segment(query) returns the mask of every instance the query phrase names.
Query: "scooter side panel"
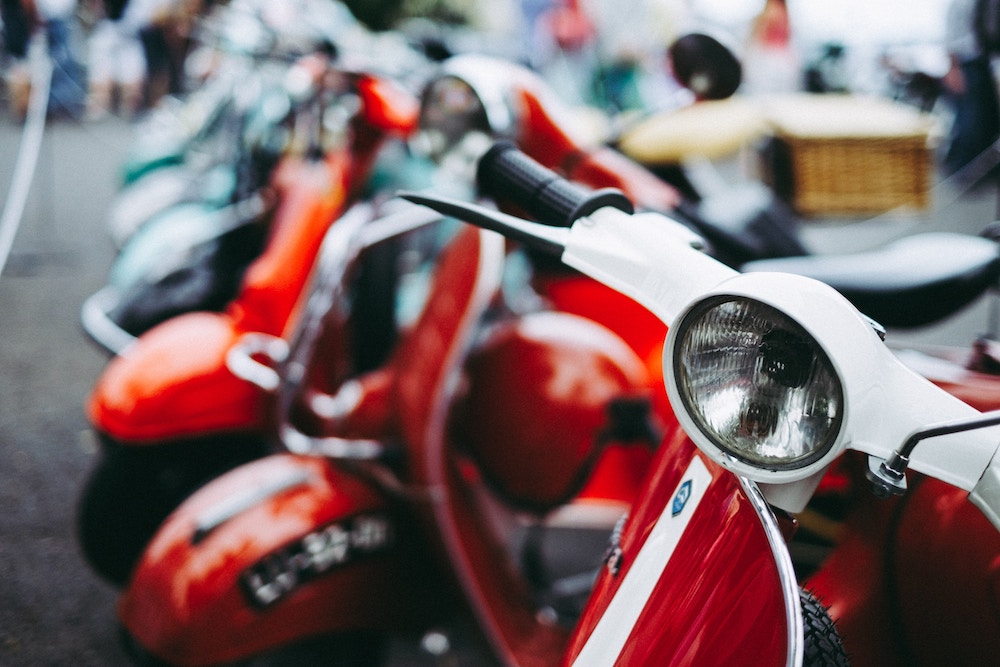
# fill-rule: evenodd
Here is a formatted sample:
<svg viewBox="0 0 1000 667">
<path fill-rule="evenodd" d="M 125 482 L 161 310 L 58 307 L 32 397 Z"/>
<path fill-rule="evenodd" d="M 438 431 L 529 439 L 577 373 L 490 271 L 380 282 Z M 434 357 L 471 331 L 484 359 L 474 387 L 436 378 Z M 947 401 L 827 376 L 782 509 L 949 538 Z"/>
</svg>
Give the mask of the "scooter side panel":
<svg viewBox="0 0 1000 667">
<path fill-rule="evenodd" d="M 887 665 L 984 664 L 1000 653 L 1000 537 L 979 510 L 969 503 L 965 492 L 933 479 L 912 474 L 906 496 L 885 501 L 865 493 L 852 508 L 836 549 L 807 584 L 822 600 L 837 623 L 853 665 Z"/>
<path fill-rule="evenodd" d="M 325 459 L 278 455 L 246 465 L 220 478 L 196 493 L 169 518 L 148 548 L 120 602 L 119 615 L 126 629 L 146 650 L 172 664 L 189 666 L 228 663 L 312 635 L 391 627 L 408 611 L 406 592 L 418 560 L 400 557 L 407 542 L 405 527 L 384 496 L 367 481 L 338 469 Z"/>
<path fill-rule="evenodd" d="M 979 510 L 969 502 L 967 493 L 932 478 L 926 478 L 904 499 L 906 506 L 898 528 L 898 541 L 891 553 L 897 558 L 890 566 L 896 580 L 888 582 L 898 593 L 898 607 L 911 654 L 919 657 L 922 664 L 978 664 L 1000 654 L 1000 535 Z"/>
<path fill-rule="evenodd" d="M 116 440 L 135 443 L 154 442 L 213 432 L 229 432 L 258 430 L 264 426 L 268 398 L 260 388 L 233 375 L 226 366 L 226 355 L 238 336 L 231 318 L 225 314 L 199 312 L 181 315 L 153 328 L 128 349 L 126 354 L 114 358 L 96 384 L 87 402 L 87 414 L 93 426 Z"/>
<path fill-rule="evenodd" d="M 662 444 L 649 487 L 633 511 L 619 542 L 620 559 L 613 555 L 597 582 L 593 596 L 576 630 L 565 665 L 786 665 L 793 647 L 782 578 L 758 514 L 740 487 L 738 479 L 702 458 L 686 435 L 678 429 Z M 637 564 L 653 553 L 658 570 L 641 570 Z M 639 588 L 643 595 L 634 595 L 636 576 L 648 578 Z"/>
<path fill-rule="evenodd" d="M 357 83 L 357 90 L 362 99 L 363 112 L 365 121 L 371 126 L 385 132 L 395 132 L 405 136 L 417 128 L 419 116 L 419 101 L 408 91 L 400 87 L 393 80 L 364 75 Z"/>
<path fill-rule="evenodd" d="M 280 203 L 274 214 L 270 235 L 265 250 L 247 269 L 240 293 L 227 310 L 241 330 L 281 335 L 311 273 L 316 255 L 328 228 L 347 203 L 348 178 L 357 166 L 347 154 L 335 150 L 322 161 L 288 161 L 279 166 L 274 178 L 281 192 Z"/>
</svg>

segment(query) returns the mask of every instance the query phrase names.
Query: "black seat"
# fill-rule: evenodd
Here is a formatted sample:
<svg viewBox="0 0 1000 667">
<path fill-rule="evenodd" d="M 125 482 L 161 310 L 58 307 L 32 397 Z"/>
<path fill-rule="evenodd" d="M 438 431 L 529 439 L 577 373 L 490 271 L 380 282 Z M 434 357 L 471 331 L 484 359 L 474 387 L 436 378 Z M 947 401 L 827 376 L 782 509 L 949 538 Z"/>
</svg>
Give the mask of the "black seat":
<svg viewBox="0 0 1000 667">
<path fill-rule="evenodd" d="M 909 328 L 931 324 L 958 311 L 997 284 L 1000 277 L 1000 251 L 996 242 L 985 238 L 953 233 L 925 233 L 897 240 L 882 248 L 857 253 L 769 259 L 750 262 L 740 267 L 744 271 L 777 271 L 808 276 L 829 284 L 851 301 L 859 310 L 886 327 Z"/>
</svg>

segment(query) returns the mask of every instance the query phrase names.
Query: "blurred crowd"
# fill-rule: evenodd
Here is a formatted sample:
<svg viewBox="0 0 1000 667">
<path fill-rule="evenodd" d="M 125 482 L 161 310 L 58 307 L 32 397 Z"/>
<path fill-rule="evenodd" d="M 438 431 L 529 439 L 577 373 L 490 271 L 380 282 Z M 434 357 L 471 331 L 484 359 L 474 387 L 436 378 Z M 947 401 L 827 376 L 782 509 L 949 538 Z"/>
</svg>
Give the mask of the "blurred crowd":
<svg viewBox="0 0 1000 667">
<path fill-rule="evenodd" d="M 560 94 L 572 102 L 594 102 L 613 111 L 654 105 L 657 99 L 669 93 L 664 58 L 665 47 L 693 19 L 695 0 L 634 0 L 623 13 L 621 3 L 609 0 L 346 0 L 345 4 L 364 26 L 376 32 L 429 21 L 453 27 L 462 26 L 485 37 L 475 45 L 527 63 L 542 72 Z M 5 92 L 13 116 L 22 118 L 26 110 L 33 50 L 47 52 L 55 65 L 51 108 L 57 112 L 96 118 L 113 111 L 128 116 L 156 103 L 163 95 L 183 92 L 182 67 L 198 18 L 225 0 L 0 0 Z M 780 70 L 779 78 L 793 77 L 797 62 L 790 58 L 785 0 L 760 0 L 763 8 L 752 36 L 758 47 L 747 53 L 761 62 L 754 72 Z M 759 76 L 747 86 L 775 87 Z M 272 4 L 295 4 L 297 0 L 280 0 Z"/>
<path fill-rule="evenodd" d="M 719 17 L 706 15 L 699 0 L 503 0 L 343 0 L 353 16 L 368 30 L 426 33 L 430 24 L 453 29 L 443 50 L 484 50 L 524 62 L 542 73 L 555 90 L 569 102 L 592 105 L 612 113 L 666 106 L 674 93 L 665 56 L 666 46 L 686 29 L 712 27 Z M 54 65 L 49 112 L 93 119 L 113 112 L 129 117 L 155 105 L 162 97 L 185 92 L 184 61 L 194 42 L 198 21 L 215 6 L 238 0 L 0 0 L 4 96 L 12 117 L 23 119 L 29 98 L 32 53 L 47 53 Z M 892 95 L 906 96 L 927 111 L 941 101 L 956 119 L 952 140 L 960 147 L 949 160 L 949 170 L 956 170 L 996 138 L 997 115 L 993 80 L 978 52 L 969 12 L 983 0 L 946 0 L 951 3 L 947 38 L 937 46 L 951 58 L 947 67 L 915 65 L 884 57 L 878 63 Z M 844 92 L 852 89 L 849 48 L 837 41 L 806 47 L 797 38 L 794 19 L 786 0 L 754 0 L 741 25 L 715 25 L 729 36 L 743 63 L 742 94 L 795 91 Z M 261 7 L 287 9 L 307 0 L 276 0 Z M 463 43 L 454 30 L 459 27 L 472 36 Z M 311 0 L 336 4 L 339 0 Z"/>
<path fill-rule="evenodd" d="M 129 116 L 169 93 L 180 93 L 180 73 L 193 23 L 207 4 L 202 0 L 2 0 L 4 60 L 3 67 L 8 102 L 14 117 L 23 118 L 29 100 L 32 58 L 36 52 L 47 52 L 54 64 L 50 99 L 52 112 L 96 118 L 115 109 Z"/>
</svg>

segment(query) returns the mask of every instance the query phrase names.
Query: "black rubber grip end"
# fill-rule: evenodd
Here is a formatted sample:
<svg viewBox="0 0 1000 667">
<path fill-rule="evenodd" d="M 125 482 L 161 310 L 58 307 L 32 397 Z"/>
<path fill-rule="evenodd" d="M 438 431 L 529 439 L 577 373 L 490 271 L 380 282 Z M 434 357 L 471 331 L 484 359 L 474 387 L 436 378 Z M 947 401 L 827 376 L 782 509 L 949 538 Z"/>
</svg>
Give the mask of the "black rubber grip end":
<svg viewBox="0 0 1000 667">
<path fill-rule="evenodd" d="M 592 191 L 567 180 L 537 162 L 519 150 L 511 142 L 497 142 L 479 161 L 477 172 L 477 182 L 482 192 L 498 200 L 508 200 L 517 204 L 540 222 L 552 226 L 569 227 L 578 219 L 586 216 L 601 208 L 613 207 L 628 213 L 634 212 L 632 203 L 621 191 L 611 188 Z"/>
</svg>

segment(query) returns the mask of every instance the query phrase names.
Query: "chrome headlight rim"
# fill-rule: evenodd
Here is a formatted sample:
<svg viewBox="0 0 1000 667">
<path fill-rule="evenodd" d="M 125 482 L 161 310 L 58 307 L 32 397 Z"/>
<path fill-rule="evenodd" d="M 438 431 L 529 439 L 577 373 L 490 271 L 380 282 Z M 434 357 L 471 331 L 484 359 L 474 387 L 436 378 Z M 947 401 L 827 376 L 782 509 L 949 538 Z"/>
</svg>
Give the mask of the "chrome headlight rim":
<svg viewBox="0 0 1000 667">
<path fill-rule="evenodd" d="M 677 415 L 682 425 L 703 451 L 725 468 L 760 482 L 786 482 L 807 478 L 824 467 L 841 452 L 847 420 L 847 394 L 841 370 L 822 343 L 799 318 L 794 316 L 785 308 L 769 300 L 738 291 L 722 291 L 703 296 L 688 306 L 671 327 L 668 345 L 664 350 L 665 376 L 671 401 L 676 407 Z M 813 350 L 834 381 L 835 395 L 834 400 L 839 407 L 823 439 L 806 454 L 788 458 L 785 462 L 778 459 L 763 460 L 743 455 L 715 437 L 713 430 L 701 416 L 701 411 L 691 395 L 682 390 L 684 369 L 679 361 L 685 334 L 689 333 L 694 324 L 712 309 L 731 302 L 753 303 L 778 315 L 794 325 L 797 334 L 809 340 Z"/>
<path fill-rule="evenodd" d="M 472 131 L 492 135 L 494 130 L 490 122 L 490 114 L 474 86 L 460 76 L 445 73 L 437 76 L 426 84 L 421 96 L 419 126 L 416 140 L 423 143 L 423 148 L 435 161 L 447 154 Z"/>
</svg>

